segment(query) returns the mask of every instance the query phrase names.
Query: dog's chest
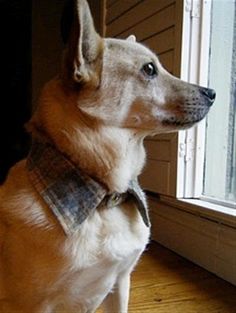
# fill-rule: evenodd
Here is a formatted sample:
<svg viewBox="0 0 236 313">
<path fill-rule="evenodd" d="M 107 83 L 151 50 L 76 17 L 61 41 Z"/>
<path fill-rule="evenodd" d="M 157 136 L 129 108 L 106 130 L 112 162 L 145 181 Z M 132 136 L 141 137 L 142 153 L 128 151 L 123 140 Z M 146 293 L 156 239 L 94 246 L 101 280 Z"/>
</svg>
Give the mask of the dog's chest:
<svg viewBox="0 0 236 313">
<path fill-rule="evenodd" d="M 73 261 L 78 269 L 97 263 L 97 261 L 104 260 L 112 262 L 118 262 L 125 259 L 135 251 L 142 251 L 148 242 L 149 236 L 149 228 L 145 225 L 141 216 L 135 205 L 126 203 L 116 207 L 99 211 L 97 211 L 82 224 L 79 232 L 70 237 L 66 241 L 65 250 L 68 253 L 73 255 Z"/>
<path fill-rule="evenodd" d="M 70 283 L 68 290 L 76 290 L 78 295 L 83 295 L 82 298 L 90 298 L 99 294 L 106 294 L 113 286 L 119 274 L 129 269 L 132 269 L 147 244 L 149 237 L 149 228 L 146 227 L 138 211 L 135 207 L 118 207 L 102 212 L 97 212 L 91 217 L 84 222 L 79 233 L 66 241 L 64 253 L 67 255 L 68 267 L 70 274 L 68 274 L 68 280 Z"/>
</svg>

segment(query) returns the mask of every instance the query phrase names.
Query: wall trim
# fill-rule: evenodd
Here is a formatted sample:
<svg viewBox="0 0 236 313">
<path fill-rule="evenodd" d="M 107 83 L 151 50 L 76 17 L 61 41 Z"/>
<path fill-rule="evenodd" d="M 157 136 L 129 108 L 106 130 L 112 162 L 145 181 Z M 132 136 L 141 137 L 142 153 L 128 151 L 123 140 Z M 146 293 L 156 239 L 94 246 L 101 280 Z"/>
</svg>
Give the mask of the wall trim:
<svg viewBox="0 0 236 313">
<path fill-rule="evenodd" d="M 210 219 L 206 216 L 200 215 L 197 212 L 182 210 L 181 207 L 176 207 L 170 203 L 166 203 L 162 200 L 153 197 L 149 197 L 150 212 L 152 223 L 152 235 L 153 239 L 168 248 L 227 281 L 235 285 L 236 285 L 236 228 L 219 222 L 219 221 Z"/>
</svg>

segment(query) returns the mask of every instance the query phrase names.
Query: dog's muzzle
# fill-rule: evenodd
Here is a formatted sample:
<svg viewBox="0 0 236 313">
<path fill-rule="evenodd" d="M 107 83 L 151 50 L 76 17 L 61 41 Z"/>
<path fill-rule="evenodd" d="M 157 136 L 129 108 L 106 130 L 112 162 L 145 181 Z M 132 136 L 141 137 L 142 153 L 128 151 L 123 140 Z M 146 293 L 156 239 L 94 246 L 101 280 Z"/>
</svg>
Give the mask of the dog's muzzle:
<svg viewBox="0 0 236 313">
<path fill-rule="evenodd" d="M 214 89 L 207 88 L 199 86 L 193 84 L 189 84 L 181 81 L 177 89 L 175 86 L 175 98 L 169 100 L 172 104 L 169 109 L 166 117 L 162 121 L 163 124 L 169 127 L 173 127 L 173 130 L 185 129 L 190 127 L 204 118 L 213 104 L 216 98 L 216 93 Z"/>
</svg>

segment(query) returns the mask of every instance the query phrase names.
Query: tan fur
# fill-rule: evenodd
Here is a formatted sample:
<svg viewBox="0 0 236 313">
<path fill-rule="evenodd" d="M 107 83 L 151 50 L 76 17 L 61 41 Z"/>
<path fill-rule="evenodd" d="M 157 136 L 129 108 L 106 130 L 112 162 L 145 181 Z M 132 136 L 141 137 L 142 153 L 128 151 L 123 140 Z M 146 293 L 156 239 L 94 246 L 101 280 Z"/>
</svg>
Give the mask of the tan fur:
<svg viewBox="0 0 236 313">
<path fill-rule="evenodd" d="M 188 127 L 203 118 L 208 111 L 211 100 L 205 95 L 200 87 L 185 83 L 167 73 L 161 66 L 156 56 L 147 48 L 135 42 L 134 35 L 127 40 L 103 39 L 95 32 L 87 1 L 78 0 L 73 27 L 65 53 L 62 73 L 46 85 L 43 89 L 37 110 L 28 126 L 33 136 L 51 141 L 81 169 L 105 185 L 110 192 L 126 192 L 130 181 L 137 178 L 143 167 L 145 160 L 145 153 L 143 147 L 143 139 L 148 135 L 177 130 Z M 99 209 L 82 224 L 79 231 L 70 236 L 66 236 L 55 217 L 30 183 L 24 159 L 12 168 L 5 183 L 0 189 L 0 313 L 51 313 L 55 312 L 80 313 L 92 313 L 103 302 L 107 313 L 128 313 L 128 306 L 130 275 L 149 239 L 149 230 L 145 225 L 135 205 L 129 202 L 110 209 Z M 149 78 L 143 71 L 143 64 L 154 62 L 158 72 L 156 77 Z"/>
</svg>

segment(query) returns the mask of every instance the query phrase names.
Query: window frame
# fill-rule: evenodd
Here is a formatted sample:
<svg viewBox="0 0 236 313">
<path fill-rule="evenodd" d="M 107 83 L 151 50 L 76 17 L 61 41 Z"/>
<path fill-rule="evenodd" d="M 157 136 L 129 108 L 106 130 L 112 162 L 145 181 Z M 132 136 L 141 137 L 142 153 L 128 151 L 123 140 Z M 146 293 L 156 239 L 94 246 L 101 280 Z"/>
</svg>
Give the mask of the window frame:
<svg viewBox="0 0 236 313">
<path fill-rule="evenodd" d="M 205 138 L 205 123 L 201 122 L 198 126 L 187 131 L 183 131 L 176 134 L 168 134 L 152 138 L 154 148 L 146 147 L 148 152 L 148 161 L 152 160 L 148 170 L 143 176 L 143 187 L 147 192 L 152 224 L 152 238 L 168 248 L 230 282 L 236 285 L 236 261 L 235 257 L 236 247 L 235 237 L 236 233 L 236 210 L 222 205 L 213 204 L 200 198 L 203 187 L 203 178 Z M 173 74 L 186 81 L 207 86 L 208 79 L 206 70 L 208 58 L 204 58 L 204 53 L 208 55 L 209 39 L 210 21 L 207 17 L 210 13 L 212 0 L 176 0 L 176 21 L 178 25 L 175 31 L 175 58 L 175 69 Z M 190 30 L 199 36 L 198 45 L 194 52 L 190 53 L 190 39 L 194 40 L 193 34 Z M 160 165 L 162 161 L 167 163 L 169 171 L 163 171 Z M 157 163 L 156 167 L 152 168 L 153 161 Z M 164 185 L 168 187 L 164 190 L 159 187 Z M 163 151 L 168 152 L 163 157 Z M 168 183 L 163 182 L 163 176 Z M 193 28 L 190 28 L 190 21 L 192 24 Z M 198 70 L 200 64 L 200 72 Z"/>
<path fill-rule="evenodd" d="M 177 155 L 178 160 L 177 189 L 181 177 L 183 186 L 181 192 L 177 193 L 177 200 L 174 201 L 177 205 L 180 200 L 180 206 L 186 209 L 189 205 L 193 205 L 195 210 L 198 208 L 200 213 L 204 214 L 203 208 L 205 212 L 214 218 L 216 217 L 225 219 L 232 218 L 232 224 L 236 227 L 236 203 L 215 199 L 203 195 L 204 159 L 205 155 L 206 127 L 206 121 L 205 119 L 196 126 L 188 130 L 179 132 L 178 143 L 179 150 Z M 180 75 L 181 79 L 207 87 L 208 83 L 208 72 L 204 69 L 209 68 L 209 57 L 208 59 L 210 44 L 211 20 L 212 0 L 197 0 L 191 1 L 185 0 L 184 3 L 182 33 L 181 73 Z M 161 197 L 164 199 L 168 201 L 166 197 Z"/>
<path fill-rule="evenodd" d="M 213 1 L 212 5 L 211 20 L 211 31 L 210 35 L 211 39 L 210 48 L 209 81 L 210 86 L 217 90 L 217 100 L 208 117 L 206 139 L 206 148 L 204 170 L 204 185 L 202 198 L 231 207 L 235 207 L 236 198 L 234 198 L 235 190 L 230 186 L 233 176 L 233 149 L 235 148 L 233 143 L 234 117 L 234 86 L 235 78 L 232 71 L 235 69 L 234 54 L 234 49 L 235 41 L 234 37 L 235 33 L 235 1 L 231 0 L 226 3 L 217 1 Z M 220 169 L 220 180 L 217 169 Z M 214 126 L 217 125 L 217 132 Z M 217 180 L 217 184 L 213 183 Z"/>
<path fill-rule="evenodd" d="M 209 58 L 204 57 L 208 54 L 210 42 L 210 18 L 212 0 L 201 1 L 201 0 L 190 1 L 186 0 L 183 12 L 182 41 L 181 68 L 181 79 L 196 84 L 207 87 L 208 81 L 208 72 L 204 69 L 208 68 L 209 62 Z M 179 135 L 178 174 L 184 177 L 183 191 L 181 196 L 177 198 L 201 198 L 203 187 L 203 173 L 204 165 L 205 143 L 205 138 L 206 124 L 205 119 L 196 126 L 186 131 L 179 132 Z"/>
<path fill-rule="evenodd" d="M 151 180 L 147 172 L 143 186 L 147 191 L 148 199 L 152 224 L 152 238 L 161 244 L 231 283 L 236 285 L 236 261 L 235 257 L 236 247 L 236 210 L 232 208 L 206 201 L 200 196 L 203 189 L 203 180 L 205 137 L 205 125 L 204 121 L 190 130 L 179 132 L 175 137 L 169 134 L 165 135 L 166 145 L 169 149 L 169 159 L 165 158 L 169 165 L 169 172 L 163 173 L 160 166 L 149 170 L 156 173 L 158 183 L 162 185 L 161 178 L 165 173 L 171 187 L 164 193 L 161 189 L 154 186 L 156 182 L 153 176 Z M 207 36 L 207 31 L 210 32 L 210 21 L 207 17 L 210 13 L 212 0 L 177 0 L 176 20 L 181 21 L 182 30 L 178 25 L 176 41 L 181 37 L 179 55 L 175 56 L 175 75 L 186 81 L 207 86 L 208 79 L 206 70 L 208 58 L 204 58 L 204 53 L 208 52 L 210 36 Z M 194 33 L 199 35 L 200 40 L 194 54 L 190 54 L 190 39 L 194 40 L 193 35 L 190 31 L 190 21 L 194 27 Z M 149 158 L 155 162 L 164 159 L 153 149 L 147 149 Z M 155 143 L 155 147 L 165 148 L 165 146 L 158 135 Z M 191 70 L 188 65 L 192 66 Z M 200 64 L 200 72 L 198 70 Z"/>
</svg>

